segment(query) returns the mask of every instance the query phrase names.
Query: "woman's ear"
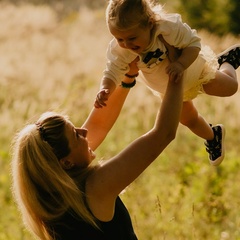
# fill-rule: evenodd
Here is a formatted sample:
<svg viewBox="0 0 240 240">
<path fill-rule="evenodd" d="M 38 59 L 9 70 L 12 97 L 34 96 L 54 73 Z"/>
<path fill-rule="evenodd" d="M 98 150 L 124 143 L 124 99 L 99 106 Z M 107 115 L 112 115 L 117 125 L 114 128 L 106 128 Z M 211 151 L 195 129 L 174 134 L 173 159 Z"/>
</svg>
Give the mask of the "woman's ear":
<svg viewBox="0 0 240 240">
<path fill-rule="evenodd" d="M 67 170 L 71 169 L 74 165 L 74 163 L 73 163 L 66 158 L 63 158 L 59 160 L 60 164 L 61 165 L 63 169 Z"/>
<path fill-rule="evenodd" d="M 154 26 L 154 22 L 153 19 L 149 19 L 148 25 L 151 30 L 152 30 L 153 26 Z"/>
</svg>

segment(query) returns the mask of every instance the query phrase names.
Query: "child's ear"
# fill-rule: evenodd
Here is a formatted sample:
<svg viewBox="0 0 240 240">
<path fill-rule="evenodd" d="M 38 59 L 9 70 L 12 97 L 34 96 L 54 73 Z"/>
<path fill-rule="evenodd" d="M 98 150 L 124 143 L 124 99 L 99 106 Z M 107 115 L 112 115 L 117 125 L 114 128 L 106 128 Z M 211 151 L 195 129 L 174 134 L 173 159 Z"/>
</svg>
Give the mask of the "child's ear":
<svg viewBox="0 0 240 240">
<path fill-rule="evenodd" d="M 71 162 L 71 161 L 66 158 L 63 158 L 59 160 L 60 164 L 64 170 L 68 170 L 72 168 L 74 165 L 75 164 Z"/>
</svg>

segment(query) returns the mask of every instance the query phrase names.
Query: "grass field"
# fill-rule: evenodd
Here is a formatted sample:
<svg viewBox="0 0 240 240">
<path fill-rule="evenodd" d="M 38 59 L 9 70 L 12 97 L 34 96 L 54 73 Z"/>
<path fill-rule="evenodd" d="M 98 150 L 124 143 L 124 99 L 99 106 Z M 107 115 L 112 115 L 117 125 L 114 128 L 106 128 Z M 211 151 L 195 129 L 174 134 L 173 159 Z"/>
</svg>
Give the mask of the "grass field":
<svg viewBox="0 0 240 240">
<path fill-rule="evenodd" d="M 1 5 L 0 24 L 0 107 L 1 114 L 0 130 L 0 240 L 28 240 L 33 239 L 24 229 L 18 212 L 11 196 L 11 182 L 9 174 L 10 152 L 11 141 L 14 134 L 19 129 L 29 120 L 33 121 L 43 112 L 49 110 L 61 110 L 69 114 L 73 122 L 80 126 L 86 118 L 92 107 L 94 97 L 98 89 L 103 70 L 105 66 L 105 52 L 110 36 L 105 25 L 103 9 L 92 11 L 85 9 L 78 13 L 73 13 L 60 21 L 51 9 L 46 7 L 40 7 L 24 6 L 17 8 L 11 5 Z M 240 91 L 230 98 L 220 98 L 201 95 L 195 102 L 201 114 L 211 123 L 223 123 L 227 129 L 226 140 L 226 159 L 220 167 L 214 168 L 209 165 L 203 142 L 184 127 L 180 125 L 176 139 L 153 165 L 142 174 L 122 195 L 123 199 L 131 214 L 134 226 L 139 239 L 146 240 L 240 240 L 240 193 L 239 189 L 240 175 L 240 132 L 239 128 L 240 120 Z M 141 84 L 137 84 L 131 91 L 121 115 L 105 141 L 96 152 L 99 160 L 113 155 L 123 148 L 132 140 L 149 129 L 153 124 L 156 112 L 154 106 L 158 105 L 159 99 L 154 96 Z M 220 38 L 209 33 L 201 31 L 203 43 L 211 46 L 216 53 L 220 52 L 231 45 L 240 42 L 240 39 L 230 35 Z"/>
</svg>

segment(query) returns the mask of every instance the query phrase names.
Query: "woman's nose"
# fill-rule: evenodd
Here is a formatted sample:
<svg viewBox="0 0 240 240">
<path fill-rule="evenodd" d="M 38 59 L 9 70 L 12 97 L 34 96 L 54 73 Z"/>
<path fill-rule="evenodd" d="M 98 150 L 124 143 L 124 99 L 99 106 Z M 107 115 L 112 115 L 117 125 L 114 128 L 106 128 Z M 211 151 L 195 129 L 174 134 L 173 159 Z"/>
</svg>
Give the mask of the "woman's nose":
<svg viewBox="0 0 240 240">
<path fill-rule="evenodd" d="M 87 137 L 88 130 L 84 128 L 78 128 L 77 131 L 79 134 L 85 138 Z"/>
</svg>

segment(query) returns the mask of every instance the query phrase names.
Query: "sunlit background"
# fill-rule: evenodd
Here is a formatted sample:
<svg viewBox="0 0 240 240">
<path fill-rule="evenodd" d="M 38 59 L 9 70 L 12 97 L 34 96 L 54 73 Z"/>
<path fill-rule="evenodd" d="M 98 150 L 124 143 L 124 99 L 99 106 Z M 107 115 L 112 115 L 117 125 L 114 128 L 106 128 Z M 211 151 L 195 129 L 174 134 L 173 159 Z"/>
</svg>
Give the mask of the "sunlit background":
<svg viewBox="0 0 240 240">
<path fill-rule="evenodd" d="M 108 43 L 111 38 L 106 26 L 104 17 L 106 4 L 104 0 L 42 1 L 23 1 L 13 0 L 11 1 L 0 1 L 0 192 L 0 240 L 28 240 L 33 239 L 22 224 L 21 217 L 12 199 L 11 190 L 11 180 L 9 172 L 11 141 L 16 131 L 23 127 L 27 121 L 33 121 L 43 112 L 48 110 L 65 111 L 74 123 L 81 126 L 93 106 L 94 97 L 98 89 L 105 64 L 105 54 Z M 201 114 L 212 124 L 223 123 L 226 128 L 226 159 L 219 168 L 214 168 L 209 165 L 203 142 L 187 129 L 180 125 L 176 139 L 149 169 L 144 172 L 121 196 L 130 212 L 139 240 L 240 240 L 240 169 L 240 90 L 234 96 L 227 98 L 210 97 L 202 94 L 195 102 Z M 202 38 L 202 43 L 210 46 L 217 54 L 236 43 L 240 43 L 240 0 L 173 0 L 171 1 L 161 1 L 167 11 L 181 13 L 182 17 L 192 28 L 196 28 Z M 132 140 L 148 130 L 153 124 L 159 99 L 139 83 L 131 91 L 120 117 L 105 141 L 96 152 L 99 159 L 106 159 L 120 151 Z"/>
</svg>

